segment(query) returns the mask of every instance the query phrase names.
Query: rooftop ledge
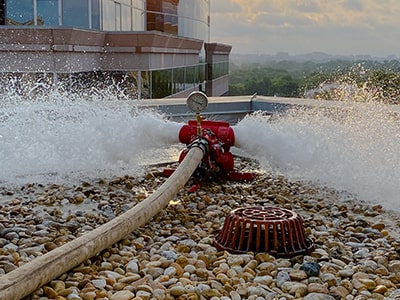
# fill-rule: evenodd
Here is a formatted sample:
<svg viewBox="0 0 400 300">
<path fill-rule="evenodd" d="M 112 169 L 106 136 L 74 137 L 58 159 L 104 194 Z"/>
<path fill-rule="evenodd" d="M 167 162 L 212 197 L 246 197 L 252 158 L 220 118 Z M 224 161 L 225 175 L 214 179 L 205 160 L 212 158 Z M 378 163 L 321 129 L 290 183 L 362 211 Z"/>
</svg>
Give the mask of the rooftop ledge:
<svg viewBox="0 0 400 300">
<path fill-rule="evenodd" d="M 181 37 L 156 31 L 131 32 L 121 31 L 99 31 L 71 28 L 64 28 L 60 27 L 54 28 L 44 28 L 20 26 L 16 27 L 12 26 L 0 26 L 0 51 L 57 51 L 57 49 L 62 49 L 62 51 L 81 51 L 78 49 L 86 49 L 90 47 L 94 49 L 102 49 L 102 51 L 113 51 L 114 47 L 119 52 L 123 49 L 128 52 L 157 52 L 161 49 L 171 49 L 171 51 L 175 51 L 179 50 L 199 53 L 204 41 Z M 71 45 L 73 47 L 65 47 Z M 32 46 L 35 45 L 40 47 Z"/>
<path fill-rule="evenodd" d="M 241 115 L 257 111 L 262 111 L 268 114 L 280 113 L 293 108 L 315 108 L 324 109 L 330 111 L 353 109 L 363 105 L 362 103 L 327 100 L 319 100 L 303 98 L 293 98 L 251 95 L 245 96 L 235 96 L 213 97 L 209 97 L 209 102 L 207 108 L 202 114 L 206 116 L 236 115 Z M 141 107 L 153 108 L 171 117 L 186 117 L 195 115 L 187 109 L 185 98 L 154 99 L 142 100 Z M 400 105 L 388 105 L 383 108 L 389 113 L 393 113 L 400 114 Z"/>
</svg>

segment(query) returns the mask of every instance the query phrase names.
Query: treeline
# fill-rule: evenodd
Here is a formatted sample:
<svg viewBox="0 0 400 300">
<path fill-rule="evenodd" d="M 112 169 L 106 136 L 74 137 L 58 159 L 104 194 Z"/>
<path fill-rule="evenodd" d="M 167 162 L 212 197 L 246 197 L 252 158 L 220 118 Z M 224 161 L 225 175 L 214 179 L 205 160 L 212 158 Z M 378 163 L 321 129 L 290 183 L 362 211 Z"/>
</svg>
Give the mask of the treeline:
<svg viewBox="0 0 400 300">
<path fill-rule="evenodd" d="M 255 63 L 240 66 L 233 63 L 230 66 L 230 76 L 229 95 L 251 95 L 255 93 L 267 96 L 298 97 L 310 97 L 314 98 L 340 100 L 339 89 L 345 89 L 353 93 L 361 90 L 364 92 L 368 91 L 371 96 L 375 100 L 390 103 L 400 103 L 400 62 L 397 60 L 384 61 L 380 62 L 376 61 L 356 61 L 336 60 L 323 63 L 311 62 L 300 62 L 290 61 L 270 62 L 261 64 Z"/>
</svg>

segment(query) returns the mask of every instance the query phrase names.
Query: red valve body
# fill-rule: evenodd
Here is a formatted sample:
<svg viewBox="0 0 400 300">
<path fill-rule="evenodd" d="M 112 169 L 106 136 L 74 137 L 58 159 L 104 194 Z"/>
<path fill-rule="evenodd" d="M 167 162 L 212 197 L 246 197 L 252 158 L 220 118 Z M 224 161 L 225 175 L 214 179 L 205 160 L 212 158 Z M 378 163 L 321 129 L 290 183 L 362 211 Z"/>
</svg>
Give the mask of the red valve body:
<svg viewBox="0 0 400 300">
<path fill-rule="evenodd" d="M 220 121 L 201 120 L 201 125 L 199 129 L 196 120 L 190 120 L 187 125 L 183 125 L 179 133 L 179 141 L 189 146 L 184 150 L 182 151 L 179 157 L 179 162 L 182 162 L 184 158 L 190 149 L 192 143 L 203 142 L 207 145 L 207 152 L 204 156 L 199 166 L 195 172 L 195 176 L 200 179 L 206 177 L 217 177 L 223 179 L 238 181 L 249 181 L 255 179 L 255 174 L 251 173 L 241 172 L 234 171 L 234 156 L 229 150 L 231 146 L 234 146 L 235 138 L 233 129 L 230 126 L 228 122 Z M 167 177 L 174 171 L 170 169 L 165 169 L 164 173 Z M 193 186 L 190 192 L 193 192 L 199 188 L 199 184 Z"/>
<path fill-rule="evenodd" d="M 209 152 L 203 159 L 203 163 L 207 168 L 207 169 L 219 172 L 227 173 L 233 170 L 234 166 L 234 159 L 232 153 L 229 152 L 230 147 L 234 145 L 235 138 L 233 129 L 230 126 L 228 122 L 220 121 L 201 120 L 201 138 L 206 140 L 208 144 Z M 188 145 L 199 138 L 197 128 L 197 121 L 193 120 L 190 120 L 187 125 L 184 125 L 179 132 L 179 141 Z M 179 161 L 180 163 L 187 153 L 186 149 L 180 154 Z"/>
<path fill-rule="evenodd" d="M 201 120 L 201 126 L 202 130 L 207 129 L 211 130 L 222 143 L 225 151 L 229 151 L 230 147 L 234 145 L 235 140 L 234 131 L 230 126 L 228 122 L 221 121 Z M 180 142 L 186 144 L 186 145 L 190 144 L 193 140 L 197 138 L 197 120 L 190 120 L 187 125 L 183 125 L 179 133 L 179 138 Z"/>
</svg>

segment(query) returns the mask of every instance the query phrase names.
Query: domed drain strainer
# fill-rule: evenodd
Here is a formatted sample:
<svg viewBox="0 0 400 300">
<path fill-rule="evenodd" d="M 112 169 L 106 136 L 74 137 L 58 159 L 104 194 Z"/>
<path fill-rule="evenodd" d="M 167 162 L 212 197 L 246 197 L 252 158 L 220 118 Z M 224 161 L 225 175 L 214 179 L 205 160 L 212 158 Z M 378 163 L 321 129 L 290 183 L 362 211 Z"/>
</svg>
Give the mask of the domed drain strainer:
<svg viewBox="0 0 400 300">
<path fill-rule="evenodd" d="M 220 250 L 226 250 L 232 253 L 261 252 L 266 252 L 277 257 L 291 257 L 311 252 L 314 248 L 313 242 L 306 238 L 301 217 L 294 212 L 289 210 L 276 207 L 263 207 L 256 206 L 235 209 L 226 217 L 223 228 L 214 241 L 216 248 Z"/>
</svg>

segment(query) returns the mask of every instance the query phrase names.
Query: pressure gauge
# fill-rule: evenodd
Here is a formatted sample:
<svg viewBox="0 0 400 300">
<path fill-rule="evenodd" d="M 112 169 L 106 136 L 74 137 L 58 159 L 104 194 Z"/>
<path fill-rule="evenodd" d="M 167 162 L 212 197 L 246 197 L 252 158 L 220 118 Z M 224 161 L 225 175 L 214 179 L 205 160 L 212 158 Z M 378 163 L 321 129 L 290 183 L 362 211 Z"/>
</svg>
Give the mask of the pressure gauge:
<svg viewBox="0 0 400 300">
<path fill-rule="evenodd" d="M 187 101 L 187 105 L 190 110 L 196 113 L 199 113 L 205 110 L 208 104 L 208 99 L 206 95 L 202 92 L 198 91 L 194 91 L 188 96 Z"/>
</svg>

